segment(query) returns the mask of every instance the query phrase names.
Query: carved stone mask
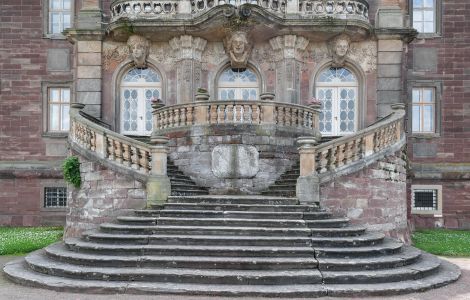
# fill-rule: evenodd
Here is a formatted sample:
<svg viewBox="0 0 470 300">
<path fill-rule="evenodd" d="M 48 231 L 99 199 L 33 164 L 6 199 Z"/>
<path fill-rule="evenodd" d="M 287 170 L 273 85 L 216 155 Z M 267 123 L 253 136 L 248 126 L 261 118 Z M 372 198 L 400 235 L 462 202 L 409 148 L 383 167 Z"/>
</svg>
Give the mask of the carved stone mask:
<svg viewBox="0 0 470 300">
<path fill-rule="evenodd" d="M 129 46 L 129 51 L 132 58 L 136 67 L 139 68 L 145 68 L 146 66 L 146 61 L 148 57 L 149 53 L 149 49 L 150 45 L 149 41 L 145 38 L 141 36 L 137 35 L 134 35 L 130 36 L 127 42 L 128 48 Z"/>
<path fill-rule="evenodd" d="M 330 41 L 329 44 L 330 53 L 332 57 L 334 67 L 343 67 L 350 47 L 350 41 L 351 43 L 350 37 L 344 34 L 341 34 Z"/>
<path fill-rule="evenodd" d="M 246 32 L 239 31 L 233 33 L 229 38 L 225 40 L 225 45 L 226 51 L 230 58 L 232 68 L 246 68 L 247 62 L 251 51 L 251 47 L 248 41 Z"/>
</svg>

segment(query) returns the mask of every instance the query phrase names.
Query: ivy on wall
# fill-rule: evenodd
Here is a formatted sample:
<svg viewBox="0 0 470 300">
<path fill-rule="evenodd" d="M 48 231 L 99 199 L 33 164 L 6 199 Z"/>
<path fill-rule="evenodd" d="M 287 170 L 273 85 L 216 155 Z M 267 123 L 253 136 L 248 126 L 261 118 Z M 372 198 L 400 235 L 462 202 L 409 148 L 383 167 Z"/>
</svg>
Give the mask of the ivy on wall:
<svg viewBox="0 0 470 300">
<path fill-rule="evenodd" d="M 71 184 L 76 188 L 79 188 L 81 184 L 80 165 L 80 163 L 77 156 L 70 156 L 64 160 L 62 167 L 64 179 L 67 182 Z"/>
</svg>

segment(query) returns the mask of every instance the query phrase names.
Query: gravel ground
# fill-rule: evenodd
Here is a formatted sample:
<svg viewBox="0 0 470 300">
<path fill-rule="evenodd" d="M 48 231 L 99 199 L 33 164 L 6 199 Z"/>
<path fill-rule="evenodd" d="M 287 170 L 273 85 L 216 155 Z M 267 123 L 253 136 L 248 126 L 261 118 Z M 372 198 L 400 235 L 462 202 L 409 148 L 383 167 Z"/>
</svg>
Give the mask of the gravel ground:
<svg viewBox="0 0 470 300">
<path fill-rule="evenodd" d="M 15 284 L 9 281 L 3 274 L 2 268 L 0 271 L 0 299 L 17 300 L 61 300 L 65 299 L 72 300 L 103 300 L 107 299 L 120 300 L 128 299 L 135 300 L 161 300 L 165 299 L 184 300 L 196 300 L 215 299 L 220 300 L 224 299 L 237 300 L 254 299 L 259 300 L 267 298 L 248 298 L 250 297 L 238 298 L 206 297 L 162 295 L 158 296 L 140 295 L 106 295 L 80 294 L 64 292 L 59 292 L 42 289 L 31 288 Z M 458 300 L 470 300 L 470 258 L 444 258 L 458 265 L 462 270 L 462 277 L 455 283 L 438 289 L 432 290 L 422 293 L 417 293 L 399 296 L 385 297 L 368 297 L 367 300 L 381 300 L 385 299 L 408 300 L 425 300 L 434 299 L 443 300 L 447 299 Z M 20 258 L 17 256 L 0 256 L 0 267 L 9 261 Z M 341 298 L 325 297 L 324 299 L 358 299 L 356 298 Z"/>
</svg>

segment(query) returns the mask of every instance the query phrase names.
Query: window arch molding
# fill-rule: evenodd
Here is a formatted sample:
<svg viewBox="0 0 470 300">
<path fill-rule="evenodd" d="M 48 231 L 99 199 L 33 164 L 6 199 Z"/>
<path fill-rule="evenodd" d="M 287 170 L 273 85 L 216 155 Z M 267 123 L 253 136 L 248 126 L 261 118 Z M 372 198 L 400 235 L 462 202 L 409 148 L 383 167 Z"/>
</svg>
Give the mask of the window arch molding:
<svg viewBox="0 0 470 300">
<path fill-rule="evenodd" d="M 343 67 L 351 72 L 356 77 L 357 83 L 357 119 L 356 130 L 362 129 L 368 123 L 366 119 L 367 113 L 367 101 L 366 97 L 367 85 L 366 78 L 365 74 L 360 66 L 354 62 L 350 60 L 346 60 Z M 324 60 L 319 63 L 312 72 L 310 77 L 309 92 L 309 97 L 316 97 L 316 91 L 318 86 L 317 82 L 321 74 L 326 70 L 331 67 L 333 62 L 329 58 L 328 60 Z M 369 121 L 371 122 L 375 121 L 375 117 L 374 119 Z"/>
<path fill-rule="evenodd" d="M 121 83 L 125 76 L 131 69 L 135 68 L 132 59 L 127 59 L 117 66 L 113 74 L 112 81 L 112 94 L 110 98 L 110 102 L 115 102 L 110 104 L 113 110 L 112 114 L 113 116 L 113 127 L 116 132 L 122 132 L 121 123 L 121 104 L 122 100 L 121 89 Z M 164 67 L 157 63 L 148 57 L 147 62 L 147 68 L 150 68 L 154 71 L 160 76 L 161 82 L 161 91 L 160 100 L 161 98 L 166 105 L 168 103 L 167 96 L 167 89 L 168 91 L 167 83 L 167 79 L 166 74 L 162 71 Z"/>
<path fill-rule="evenodd" d="M 221 64 L 220 64 L 217 70 L 213 75 L 210 82 L 213 86 L 209 89 L 213 92 L 212 93 L 214 99 L 221 100 L 219 97 L 219 80 L 221 76 L 226 70 L 230 68 L 230 60 L 226 60 Z M 258 66 L 251 62 L 248 62 L 247 69 L 249 69 L 257 76 L 258 82 L 258 91 L 257 100 L 259 100 L 259 95 L 265 91 L 265 82 L 264 78 L 259 70 L 260 70 Z"/>
</svg>

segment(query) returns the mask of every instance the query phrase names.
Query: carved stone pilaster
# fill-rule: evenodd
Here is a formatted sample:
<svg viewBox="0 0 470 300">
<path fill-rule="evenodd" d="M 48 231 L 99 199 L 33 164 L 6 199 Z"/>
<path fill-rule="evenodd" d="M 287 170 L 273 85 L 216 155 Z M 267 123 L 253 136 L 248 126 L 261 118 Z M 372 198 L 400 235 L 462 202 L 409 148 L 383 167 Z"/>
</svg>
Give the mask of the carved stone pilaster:
<svg viewBox="0 0 470 300">
<path fill-rule="evenodd" d="M 303 64 L 302 57 L 303 53 L 309 42 L 306 38 L 295 35 L 285 35 L 283 36 L 279 36 L 271 39 L 270 42 L 272 48 L 276 54 L 276 74 L 277 80 L 276 89 L 276 93 L 278 101 L 293 103 L 300 103 L 300 80 L 302 65 Z"/>
<path fill-rule="evenodd" d="M 181 35 L 183 36 L 173 38 L 169 43 L 176 56 L 177 82 L 177 103 L 185 103 L 192 102 L 195 94 L 198 87 L 201 87 L 202 68 L 201 61 L 203 52 L 207 43 L 207 41 L 201 38 L 188 35 Z"/>
</svg>

